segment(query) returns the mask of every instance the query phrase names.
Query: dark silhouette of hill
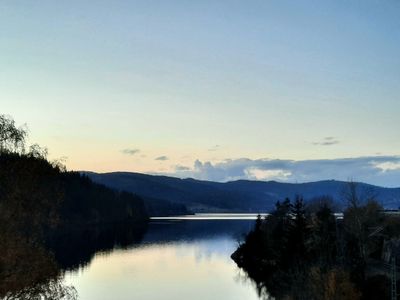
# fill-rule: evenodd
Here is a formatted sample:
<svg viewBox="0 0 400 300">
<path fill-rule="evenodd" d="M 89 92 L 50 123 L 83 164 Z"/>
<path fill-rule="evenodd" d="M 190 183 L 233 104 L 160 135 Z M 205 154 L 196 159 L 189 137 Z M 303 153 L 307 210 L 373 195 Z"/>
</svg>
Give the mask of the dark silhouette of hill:
<svg viewBox="0 0 400 300">
<path fill-rule="evenodd" d="M 118 191 L 94 182 L 86 176 L 77 172 L 68 172 L 49 162 L 44 157 L 37 157 L 30 154 L 22 155 L 18 153 L 10 153 L 2 152 L 0 156 L 0 204 L 4 211 L 0 214 L 1 220 L 7 221 L 8 224 L 18 224 L 23 228 L 33 228 L 35 224 L 56 226 L 94 224 L 128 221 L 134 221 L 143 222 L 147 220 L 147 214 L 143 202 L 139 197 L 125 191 Z"/>
<path fill-rule="evenodd" d="M 172 202 L 167 200 L 148 197 L 140 197 L 143 199 L 144 203 L 147 213 L 151 216 L 160 216 L 183 215 L 190 214 L 193 213 L 189 210 L 187 208 L 184 204 Z"/>
<path fill-rule="evenodd" d="M 276 201 L 284 199 L 288 197 L 292 198 L 298 195 L 302 195 L 306 201 L 323 196 L 332 197 L 339 207 L 343 207 L 345 203 L 343 194 L 346 188 L 347 182 L 332 180 L 304 183 L 282 183 L 274 181 L 257 181 L 241 180 L 223 183 L 190 179 L 182 179 L 165 176 L 158 176 L 136 173 L 122 172 L 104 173 L 82 172 L 94 181 L 116 189 L 135 193 L 146 199 L 147 198 L 157 199 L 172 203 L 185 205 L 190 211 L 197 212 L 255 212 L 272 210 Z M 374 197 L 384 208 L 398 208 L 400 204 L 400 188 L 386 188 L 358 182 L 359 193 Z"/>
</svg>

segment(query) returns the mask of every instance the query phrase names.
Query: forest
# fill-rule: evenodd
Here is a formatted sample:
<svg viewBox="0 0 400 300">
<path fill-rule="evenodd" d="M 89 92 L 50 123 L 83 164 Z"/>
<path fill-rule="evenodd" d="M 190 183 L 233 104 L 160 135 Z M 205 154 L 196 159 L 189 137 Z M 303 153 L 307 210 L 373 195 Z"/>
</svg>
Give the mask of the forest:
<svg viewBox="0 0 400 300">
<path fill-rule="evenodd" d="M 252 231 L 246 236 L 245 240 L 232 255 L 232 259 L 256 282 L 260 295 L 271 295 L 277 299 L 391 299 L 393 282 L 396 278 L 397 270 L 396 261 L 397 255 L 396 246 L 400 231 L 400 220 L 399 216 L 386 214 L 372 195 L 364 198 L 354 182 L 350 182 L 345 196 L 348 202 L 348 206 L 343 215 L 335 215 L 332 200 L 323 196 L 307 206 L 299 195 L 293 202 L 286 198 L 283 202 L 277 202 L 275 210 L 264 218 L 259 217 Z"/>
<path fill-rule="evenodd" d="M 94 183 L 86 176 L 76 172 L 70 172 L 58 161 L 48 161 L 47 156 L 47 150 L 37 145 L 26 147 L 27 129 L 23 126 L 18 127 L 11 117 L 0 115 L 0 250 L 2 254 L 0 258 L 0 298 L 9 299 L 38 299 L 47 295 L 45 299 L 53 299 L 60 298 L 64 299 L 73 298 L 74 292 L 63 288 L 58 280 L 61 275 L 58 263 L 55 259 L 55 251 L 48 246 L 57 245 L 51 240 L 59 236 L 60 232 L 98 226 L 105 224 L 123 223 L 133 228 L 142 228 L 146 226 L 148 218 L 142 199 L 130 193 L 115 191 L 100 184 Z"/>
</svg>

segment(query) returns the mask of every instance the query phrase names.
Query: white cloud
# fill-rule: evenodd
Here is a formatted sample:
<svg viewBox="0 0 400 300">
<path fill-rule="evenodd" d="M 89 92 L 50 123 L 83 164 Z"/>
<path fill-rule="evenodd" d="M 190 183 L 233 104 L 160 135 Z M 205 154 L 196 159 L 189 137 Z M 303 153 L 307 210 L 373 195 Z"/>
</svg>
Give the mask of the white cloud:
<svg viewBox="0 0 400 300">
<path fill-rule="evenodd" d="M 383 172 L 390 171 L 400 170 L 400 162 L 396 162 L 388 161 L 387 162 L 375 163 L 373 163 L 375 167 L 379 169 Z"/>
<path fill-rule="evenodd" d="M 254 160 L 246 158 L 234 159 L 228 159 L 218 163 L 204 162 L 196 160 L 192 168 L 184 168 L 177 166 L 174 172 L 169 174 L 175 176 L 183 178 L 190 177 L 203 180 L 209 180 L 223 182 L 241 179 L 258 180 L 274 180 L 288 182 L 305 182 L 334 179 L 339 180 L 348 180 L 350 179 L 378 185 L 396 187 L 400 186 L 400 156 L 372 156 L 370 157 L 344 158 L 338 159 L 304 160 L 297 161 L 293 160 L 265 159 L 258 159 Z"/>
<path fill-rule="evenodd" d="M 275 180 L 286 181 L 289 176 L 291 175 L 291 171 L 279 170 L 265 170 L 251 167 L 251 168 L 246 169 L 245 172 L 249 179 L 258 180 Z"/>
</svg>

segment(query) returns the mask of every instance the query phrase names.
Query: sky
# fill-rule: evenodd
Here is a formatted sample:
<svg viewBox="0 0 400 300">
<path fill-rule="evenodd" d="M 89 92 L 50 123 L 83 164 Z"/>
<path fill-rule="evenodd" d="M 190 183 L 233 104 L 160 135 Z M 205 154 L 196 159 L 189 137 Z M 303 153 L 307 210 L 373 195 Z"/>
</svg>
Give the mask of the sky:
<svg viewBox="0 0 400 300">
<path fill-rule="evenodd" d="M 50 159 L 63 158 L 69 170 L 116 171 L 129 171 L 222 181 L 241 179 L 272 180 L 300 182 L 324 179 L 357 180 L 385 186 L 400 186 L 400 0 L 329 1 L 206 1 L 73 1 L 39 1 L 1 0 L 0 5 L 0 113 L 12 116 L 18 124 L 26 123 L 30 131 L 30 142 L 49 147 Z"/>
</svg>

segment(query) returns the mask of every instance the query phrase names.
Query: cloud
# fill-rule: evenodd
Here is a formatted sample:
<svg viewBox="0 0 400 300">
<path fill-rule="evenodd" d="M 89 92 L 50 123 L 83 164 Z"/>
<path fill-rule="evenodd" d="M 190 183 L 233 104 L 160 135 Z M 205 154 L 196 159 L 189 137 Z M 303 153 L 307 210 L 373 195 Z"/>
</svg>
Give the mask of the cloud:
<svg viewBox="0 0 400 300">
<path fill-rule="evenodd" d="M 371 156 L 367 157 L 346 158 L 334 159 L 306 160 L 256 159 L 243 158 L 237 159 L 228 159 L 218 163 L 204 162 L 196 160 L 191 168 L 180 166 L 176 166 L 174 172 L 168 174 L 183 178 L 191 177 L 202 180 L 207 180 L 223 182 L 241 179 L 254 180 L 275 180 L 285 182 L 306 182 L 335 179 L 345 181 L 351 179 L 381 186 L 396 187 L 400 186 L 400 156 Z"/>
<path fill-rule="evenodd" d="M 136 154 L 140 152 L 140 149 L 134 149 L 129 148 L 121 150 L 122 153 L 127 155 L 131 155 L 131 156 Z"/>
<path fill-rule="evenodd" d="M 329 146 L 337 144 L 341 143 L 340 142 L 340 141 L 334 137 L 328 136 L 330 137 L 326 137 L 321 141 L 311 143 L 314 145 L 323 146 Z"/>
<path fill-rule="evenodd" d="M 154 159 L 160 161 L 165 161 L 169 159 L 167 156 L 160 156 Z"/>
<path fill-rule="evenodd" d="M 382 170 L 382 172 L 393 171 L 399 171 L 400 169 L 400 161 L 396 162 L 390 161 L 386 161 L 384 162 L 373 162 L 374 165 L 375 163 L 375 167 Z"/>
<path fill-rule="evenodd" d="M 175 167 L 175 171 L 179 172 L 182 171 L 189 171 L 192 169 L 189 167 L 180 165 L 176 165 Z"/>
<path fill-rule="evenodd" d="M 245 170 L 246 173 L 249 179 L 258 180 L 276 180 L 285 181 L 287 177 L 291 175 L 291 171 L 279 170 L 281 169 L 273 170 L 264 170 L 256 168 L 250 168 Z"/>
</svg>

